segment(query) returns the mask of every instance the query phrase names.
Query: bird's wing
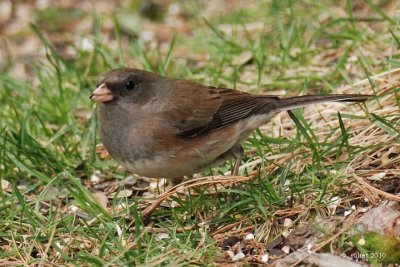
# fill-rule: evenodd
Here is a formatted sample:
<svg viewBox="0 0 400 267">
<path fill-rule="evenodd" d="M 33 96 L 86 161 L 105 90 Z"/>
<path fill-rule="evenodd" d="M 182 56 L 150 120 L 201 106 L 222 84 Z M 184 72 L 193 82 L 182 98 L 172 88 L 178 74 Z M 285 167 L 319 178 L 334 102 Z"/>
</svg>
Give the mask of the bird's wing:
<svg viewBox="0 0 400 267">
<path fill-rule="evenodd" d="M 211 87 L 197 84 L 182 80 L 176 80 L 171 92 L 175 95 L 174 99 L 174 103 L 166 103 L 166 106 L 171 107 L 167 110 L 163 109 L 164 115 L 168 121 L 172 122 L 178 136 L 183 137 L 192 137 L 196 136 L 225 127 L 232 123 L 258 113 L 267 104 L 277 99 L 275 96 L 256 96 L 240 91 L 229 89 Z"/>
</svg>

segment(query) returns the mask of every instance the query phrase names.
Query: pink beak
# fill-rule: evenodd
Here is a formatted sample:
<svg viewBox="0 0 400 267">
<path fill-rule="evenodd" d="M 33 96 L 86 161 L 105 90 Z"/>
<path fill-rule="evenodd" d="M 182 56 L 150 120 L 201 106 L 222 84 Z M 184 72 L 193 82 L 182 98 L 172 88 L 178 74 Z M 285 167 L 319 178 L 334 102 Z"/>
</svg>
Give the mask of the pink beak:
<svg viewBox="0 0 400 267">
<path fill-rule="evenodd" d="M 90 97 L 93 100 L 99 102 L 106 102 L 111 100 L 115 97 L 105 83 L 103 83 L 93 91 Z"/>
</svg>

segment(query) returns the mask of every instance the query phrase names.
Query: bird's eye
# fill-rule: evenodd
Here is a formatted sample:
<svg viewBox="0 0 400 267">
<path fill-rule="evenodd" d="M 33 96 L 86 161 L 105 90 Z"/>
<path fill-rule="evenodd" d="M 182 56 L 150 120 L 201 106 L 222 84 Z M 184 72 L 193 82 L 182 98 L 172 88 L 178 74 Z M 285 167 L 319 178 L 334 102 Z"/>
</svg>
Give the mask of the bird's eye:
<svg viewBox="0 0 400 267">
<path fill-rule="evenodd" d="M 135 82 L 131 81 L 128 81 L 125 86 L 125 89 L 128 90 L 132 90 L 134 89 L 136 85 Z"/>
</svg>

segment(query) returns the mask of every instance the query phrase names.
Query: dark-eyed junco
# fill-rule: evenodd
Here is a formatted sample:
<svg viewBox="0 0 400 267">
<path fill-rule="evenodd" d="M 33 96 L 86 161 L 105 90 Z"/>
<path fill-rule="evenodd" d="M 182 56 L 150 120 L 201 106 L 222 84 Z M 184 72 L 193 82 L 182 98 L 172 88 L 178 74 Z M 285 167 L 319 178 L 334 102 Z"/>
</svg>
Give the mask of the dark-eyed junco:
<svg viewBox="0 0 400 267">
<path fill-rule="evenodd" d="M 339 101 L 360 102 L 368 99 L 370 95 L 325 95 L 303 96 L 288 98 L 281 98 L 274 96 L 253 95 L 236 90 L 206 86 L 188 81 L 163 77 L 146 71 L 130 68 L 119 68 L 106 73 L 100 78 L 97 89 L 93 91 L 91 98 L 99 103 L 98 110 L 100 137 L 106 149 L 120 164 L 133 173 L 147 177 L 168 178 L 175 178 L 193 174 L 206 168 L 220 163 L 233 156 L 236 160 L 232 174 L 237 174 L 243 152 L 241 145 L 256 128 L 266 123 L 275 115 L 282 111 L 326 101 Z"/>
</svg>

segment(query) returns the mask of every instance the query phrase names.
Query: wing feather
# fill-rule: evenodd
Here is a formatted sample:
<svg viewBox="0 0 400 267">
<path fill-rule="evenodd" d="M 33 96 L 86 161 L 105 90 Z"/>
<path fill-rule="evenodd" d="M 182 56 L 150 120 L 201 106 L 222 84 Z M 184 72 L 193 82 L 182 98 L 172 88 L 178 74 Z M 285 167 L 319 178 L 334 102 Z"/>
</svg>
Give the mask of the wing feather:
<svg viewBox="0 0 400 267">
<path fill-rule="evenodd" d="M 222 88 L 218 88 L 201 85 L 182 80 L 175 80 L 170 92 L 177 96 L 171 99 L 179 99 L 182 101 L 175 103 L 166 103 L 166 106 L 173 107 L 163 113 L 167 116 L 167 120 L 173 122 L 173 126 L 176 130 L 177 137 L 193 137 L 223 128 L 235 122 L 256 114 L 267 104 L 277 99 L 277 97 L 271 96 L 256 96 L 243 92 L 235 90 Z M 192 89 L 188 90 L 189 86 Z"/>
</svg>

